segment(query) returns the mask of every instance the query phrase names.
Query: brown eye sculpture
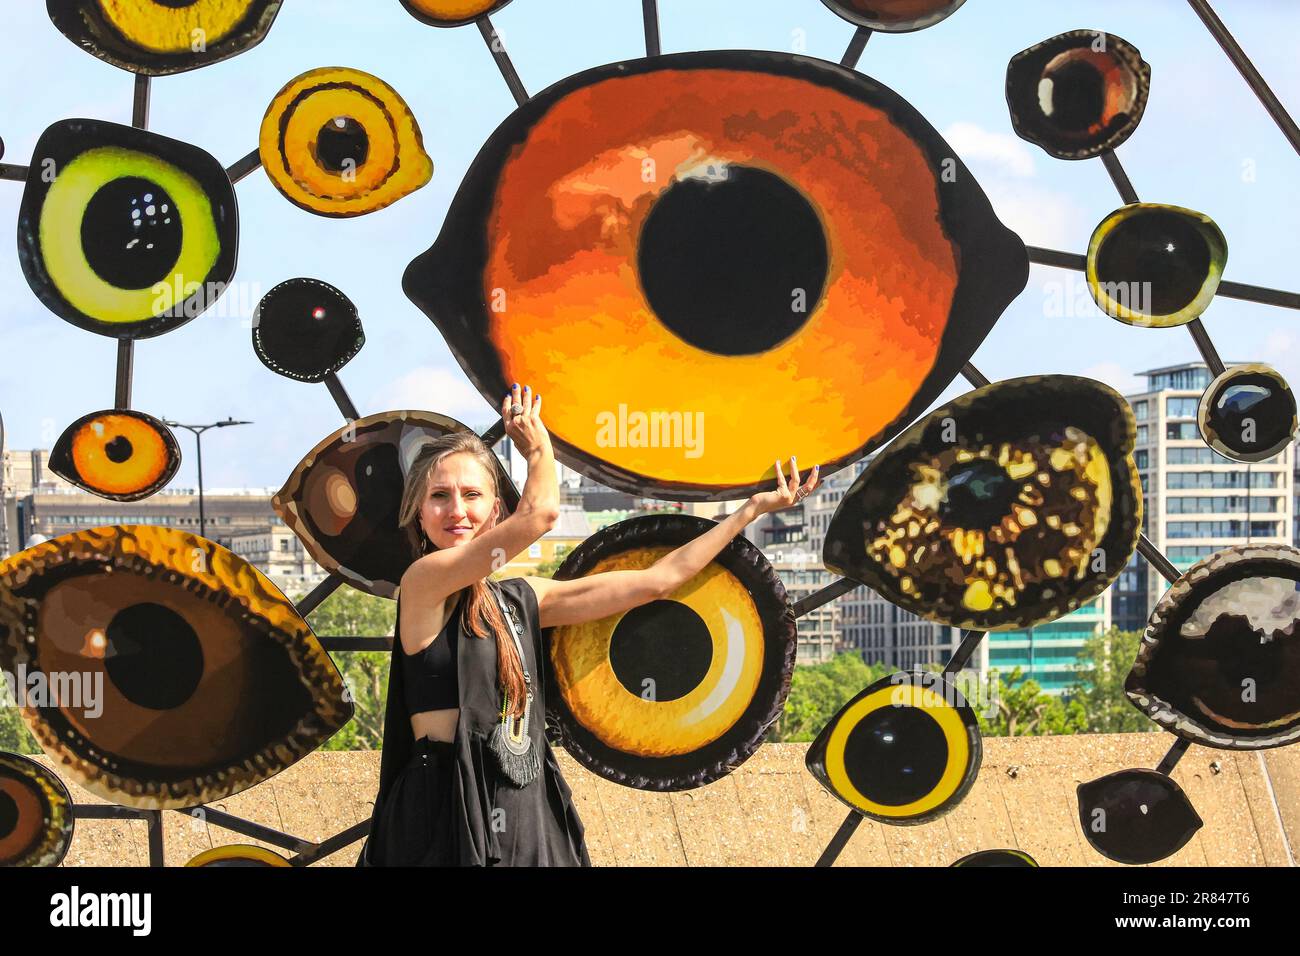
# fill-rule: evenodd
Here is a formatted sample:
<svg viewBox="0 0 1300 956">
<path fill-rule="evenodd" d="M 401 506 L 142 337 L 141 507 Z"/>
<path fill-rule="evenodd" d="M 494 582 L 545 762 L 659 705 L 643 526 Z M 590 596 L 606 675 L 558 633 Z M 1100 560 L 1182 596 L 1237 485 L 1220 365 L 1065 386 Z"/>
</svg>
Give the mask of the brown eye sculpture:
<svg viewBox="0 0 1300 956">
<path fill-rule="evenodd" d="M 35 761 L 17 754 L 0 753 L 0 867 L 55 867 L 62 861 L 71 843 L 75 819 L 71 799 L 66 788 L 56 775 Z"/>
</svg>

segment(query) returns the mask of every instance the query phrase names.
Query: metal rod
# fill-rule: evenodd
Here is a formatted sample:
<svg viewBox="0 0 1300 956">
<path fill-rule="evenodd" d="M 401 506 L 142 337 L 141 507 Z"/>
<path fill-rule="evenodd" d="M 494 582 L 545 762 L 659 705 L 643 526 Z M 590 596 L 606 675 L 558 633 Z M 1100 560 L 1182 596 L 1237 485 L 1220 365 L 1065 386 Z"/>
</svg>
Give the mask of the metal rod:
<svg viewBox="0 0 1300 956">
<path fill-rule="evenodd" d="M 1189 0 L 1190 4 L 1249 85 L 1293 148 L 1300 154 L 1300 129 L 1214 11 L 1207 0 Z"/>
<path fill-rule="evenodd" d="M 0 163 L 0 180 L 19 181 L 24 181 L 28 178 L 29 166 Z"/>
<path fill-rule="evenodd" d="M 236 833 L 266 842 L 297 853 L 316 845 L 312 842 L 238 816 L 204 805 L 204 806 L 180 809 L 175 811 L 186 815 L 199 818 L 210 824 L 216 825 Z"/>
<path fill-rule="evenodd" d="M 1112 180 L 1123 200 L 1127 204 L 1139 203 L 1139 198 L 1128 176 L 1113 149 L 1108 149 L 1101 154 L 1101 158 Z"/>
<path fill-rule="evenodd" d="M 971 384 L 977 388 L 984 387 L 991 384 L 990 380 L 977 369 L 969 362 L 962 368 L 961 373 L 967 380 Z"/>
<path fill-rule="evenodd" d="M 1171 773 L 1190 746 L 1190 741 L 1180 737 L 1173 744 L 1155 769 L 1159 773 L 1167 776 Z"/>
<path fill-rule="evenodd" d="M 306 617 L 319 606 L 336 590 L 343 584 L 343 578 L 337 575 L 331 574 L 300 601 L 294 606 L 301 616 Z"/>
<path fill-rule="evenodd" d="M 165 867 L 165 852 L 162 813 L 158 810 L 147 810 L 145 818 L 148 830 L 148 851 L 150 867 Z"/>
<path fill-rule="evenodd" d="M 366 836 L 369 832 L 371 821 L 367 818 L 317 844 L 312 845 L 295 856 L 290 862 L 296 866 L 306 866 L 338 851 Z"/>
<path fill-rule="evenodd" d="M 146 820 L 150 811 L 133 807 L 110 804 L 86 804 L 73 802 L 72 807 L 74 819 Z"/>
<path fill-rule="evenodd" d="M 841 578 L 793 604 L 794 617 L 798 618 L 828 603 L 860 586 L 860 582 L 847 578 Z"/>
<path fill-rule="evenodd" d="M 499 69 L 517 104 L 522 105 L 528 101 L 529 96 L 509 57 L 502 40 L 493 26 L 489 17 L 485 15 L 477 19 L 476 23 Z"/>
<path fill-rule="evenodd" d="M 336 373 L 332 371 L 326 374 L 324 381 L 333 399 L 346 421 L 351 422 L 355 421 L 361 417 Z"/>
<path fill-rule="evenodd" d="M 1087 259 L 1085 255 L 1071 253 L 1031 246 L 1025 246 L 1031 263 L 1081 271 L 1086 271 Z"/>
<path fill-rule="evenodd" d="M 118 342 L 115 391 L 115 408 L 123 410 L 130 409 L 131 403 L 133 368 L 133 351 L 134 339 L 128 338 L 120 338 Z"/>
<path fill-rule="evenodd" d="M 658 4 L 657 0 L 642 0 L 646 53 L 647 57 L 655 57 L 661 55 L 661 42 L 659 21 Z"/>
<path fill-rule="evenodd" d="M 984 639 L 987 632 L 970 630 L 965 630 L 963 634 L 960 644 L 944 668 L 944 675 L 954 674 L 961 671 L 966 665 Z"/>
<path fill-rule="evenodd" d="M 829 867 L 834 863 L 864 818 L 857 812 L 851 809 L 834 836 L 828 844 L 816 863 L 816 867 Z"/>
<path fill-rule="evenodd" d="M 148 129 L 151 93 L 150 77 L 143 75 L 135 75 L 133 104 L 132 125 L 139 129 Z"/>
<path fill-rule="evenodd" d="M 360 636 L 322 636 L 317 639 L 327 652 L 386 651 L 391 649 L 393 637 Z"/>
<path fill-rule="evenodd" d="M 1213 343 L 1199 318 L 1196 318 L 1187 323 L 1187 327 L 1208 368 L 1216 377 L 1226 371 L 1226 367 L 1219 356 Z"/>
<path fill-rule="evenodd" d="M 236 184 L 262 166 L 259 149 L 254 149 L 231 166 L 227 168 L 226 172 L 232 183 Z"/>
<path fill-rule="evenodd" d="M 871 28 L 859 26 L 855 31 L 841 60 L 841 65 L 849 69 L 855 69 L 859 62 L 862 55 L 873 32 Z"/>
<path fill-rule="evenodd" d="M 1177 569 L 1150 540 L 1145 533 L 1140 533 L 1137 548 L 1138 552 L 1147 560 L 1149 564 L 1169 582 L 1173 583 L 1179 579 L 1180 575 Z"/>
</svg>

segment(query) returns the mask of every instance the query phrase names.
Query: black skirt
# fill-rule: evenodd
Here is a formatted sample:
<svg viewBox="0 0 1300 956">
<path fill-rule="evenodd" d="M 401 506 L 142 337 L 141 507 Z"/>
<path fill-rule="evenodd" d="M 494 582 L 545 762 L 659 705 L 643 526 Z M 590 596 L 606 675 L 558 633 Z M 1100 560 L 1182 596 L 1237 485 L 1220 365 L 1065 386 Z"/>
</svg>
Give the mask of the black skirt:
<svg viewBox="0 0 1300 956">
<path fill-rule="evenodd" d="M 456 866 L 459 862 L 456 841 L 454 781 L 455 744 L 422 738 L 415 743 L 411 758 L 396 781 L 388 798 L 377 817 L 370 840 L 373 865 L 388 866 Z"/>
</svg>

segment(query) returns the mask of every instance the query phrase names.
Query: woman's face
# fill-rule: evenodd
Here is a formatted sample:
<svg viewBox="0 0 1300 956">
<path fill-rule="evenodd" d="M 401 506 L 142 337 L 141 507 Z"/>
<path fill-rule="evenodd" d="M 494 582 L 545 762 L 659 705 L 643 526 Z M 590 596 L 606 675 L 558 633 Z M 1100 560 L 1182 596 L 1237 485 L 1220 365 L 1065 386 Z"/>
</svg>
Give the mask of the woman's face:
<svg viewBox="0 0 1300 956">
<path fill-rule="evenodd" d="M 469 453 L 457 453 L 444 457 L 430 474 L 428 491 L 421 507 L 419 519 L 425 534 L 437 549 L 453 548 L 467 543 L 488 527 L 499 506 L 493 491 L 492 480 L 480 463 Z"/>
</svg>

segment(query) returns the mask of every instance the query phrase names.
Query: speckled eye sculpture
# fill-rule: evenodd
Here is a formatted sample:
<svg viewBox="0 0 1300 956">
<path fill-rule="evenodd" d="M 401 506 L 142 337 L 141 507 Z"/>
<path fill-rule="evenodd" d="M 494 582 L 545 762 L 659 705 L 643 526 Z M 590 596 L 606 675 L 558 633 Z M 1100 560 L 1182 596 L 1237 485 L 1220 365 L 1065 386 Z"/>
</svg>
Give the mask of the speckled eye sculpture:
<svg viewBox="0 0 1300 956">
<path fill-rule="evenodd" d="M 62 861 L 71 843 L 75 819 L 71 798 L 66 788 L 54 773 L 28 757 L 0 752 L 0 867 L 56 867 Z"/>
<path fill-rule="evenodd" d="M 180 448 L 170 429 L 159 420 L 145 413 L 128 410 L 105 410 L 86 415 L 69 426 L 58 439 L 50 456 L 50 470 L 83 490 L 110 500 L 129 502 L 141 500 L 158 492 L 173 478 L 181 462 Z"/>
<path fill-rule="evenodd" d="M 827 530 L 822 559 L 828 569 L 868 585 L 890 601 L 928 620 L 983 631 L 1017 629 L 1054 620 L 1098 596 L 1114 581 L 1135 550 L 1141 523 L 1141 491 L 1132 455 L 1137 426 L 1126 400 L 1100 382 L 1071 376 L 1044 376 L 1007 380 L 967 393 L 913 425 L 866 467 L 844 495 Z"/>
<path fill-rule="evenodd" d="M 491 402 L 517 382 L 530 382 L 551 402 L 548 424 L 559 459 L 600 482 L 625 492 L 674 500 L 732 500 L 773 486 L 775 460 L 790 453 L 829 474 L 882 444 L 939 396 L 1027 280 L 1027 256 L 1022 241 L 999 222 L 975 179 L 933 128 L 898 95 L 858 73 L 819 60 L 771 53 L 720 51 L 662 56 L 605 66 L 569 77 L 520 106 L 487 141 L 458 192 L 435 246 L 412 262 L 403 279 L 405 293 L 436 323 L 468 377 Z"/>
<path fill-rule="evenodd" d="M 1227 260 L 1226 237 L 1208 216 L 1182 207 L 1148 203 L 1132 203 L 1113 212 L 1095 229 L 1088 247 L 1086 273 L 1089 291 L 1101 311 L 1128 325 L 1166 328 L 1182 325 L 1200 316 L 1214 300 Z"/>
<path fill-rule="evenodd" d="M 1153 611 L 1124 689 L 1131 703 L 1158 723 L 1181 737 L 1214 748 L 1250 750 L 1282 746 L 1300 739 L 1300 552 L 1283 544 L 1232 546 L 1192 566 L 1164 595 Z"/>
<path fill-rule="evenodd" d="M 1015 133 L 1059 159 L 1074 160 L 1090 158 L 1121 145 L 1134 132 L 1146 107 L 1152 71 L 1135 47 L 1119 37 L 1102 31 L 1076 30 L 1050 38 L 1015 55 L 1008 65 L 1005 92 Z"/>
<path fill-rule="evenodd" d="M 0 667 L 12 673 L 41 674 L 41 684 L 66 690 L 23 702 L 22 715 L 29 729 L 66 776 L 106 800 L 143 809 L 174 809 L 220 800 L 272 777 L 315 749 L 351 719 L 354 710 L 337 669 L 297 610 L 260 571 L 213 541 L 164 527 L 106 526 L 57 537 L 0 562 L 0 621 L 11 622 L 0 631 Z"/>
<path fill-rule="evenodd" d="M 1243 462 L 1261 462 L 1279 454 L 1294 440 L 1298 425 L 1296 399 L 1288 384 L 1274 368 L 1260 364 L 1247 364 L 1229 368 L 1215 378 L 1203 394 L 1198 406 L 1198 429 L 1205 443 L 1226 457 Z"/>
<path fill-rule="evenodd" d="M 437 27 L 456 27 L 471 23 L 483 16 L 492 14 L 506 6 L 512 0 L 401 0 L 403 7 L 413 16 L 425 24 Z"/>
<path fill-rule="evenodd" d="M 1166 775 L 1150 769 L 1139 768 L 1122 771 L 1079 785 L 1077 792 L 1079 822 L 1085 837 L 1096 851 L 1113 861 L 1133 865 L 1153 863 L 1171 856 L 1187 844 L 1202 826 L 1203 822 L 1178 784 Z"/>
<path fill-rule="evenodd" d="M 432 178 L 433 164 L 425 151 L 420 127 L 401 95 L 377 77 L 356 69 L 332 67 L 310 70 L 291 81 L 275 96 L 264 117 L 259 138 L 259 153 L 263 167 L 275 187 L 294 204 L 310 212 L 327 217 L 354 217 L 377 211 L 423 187 Z"/>
<path fill-rule="evenodd" d="M 72 42 L 94 56 L 124 70 L 146 76 L 161 76 L 189 71 L 233 57 L 259 44 L 266 36 L 281 8 L 282 0 L 47 0 L 47 10 L 52 23 Z"/>
<path fill-rule="evenodd" d="M 945 19 L 962 6 L 965 0 L 822 0 L 826 5 L 839 16 L 855 25 L 882 32 L 898 33 L 915 31 L 931 26 Z"/>
<path fill-rule="evenodd" d="M 548 629 L 548 707 L 557 714 L 565 749 L 587 768 L 612 781 L 645 790 L 682 790 L 702 786 L 727 774 L 757 751 L 770 725 L 780 716 L 789 690 L 797 646 L 795 621 L 782 584 L 760 551 L 739 535 L 702 571 L 670 596 L 597 621 Z M 716 525 L 708 519 L 683 515 L 637 517 L 606 527 L 580 544 L 566 559 L 554 577 L 569 580 L 609 571 L 642 569 Z"/>
<path fill-rule="evenodd" d="M 975 781 L 982 759 L 982 746 L 976 716 L 955 686 L 940 673 L 897 673 L 868 687 L 842 708 L 821 731 L 806 755 L 807 770 L 835 797 L 868 818 L 894 825 L 915 825 L 935 819 L 959 804 Z"/>
<path fill-rule="evenodd" d="M 365 338 L 357 308 L 343 292 L 325 282 L 309 278 L 297 278 L 278 284 L 265 295 L 255 311 L 252 334 L 254 351 L 265 366 L 280 375 L 303 382 L 319 382 L 346 365 L 363 347 Z"/>
<path fill-rule="evenodd" d="M 18 247 L 20 264 L 31 289 L 51 311 L 80 328 L 110 337 L 141 339 L 163 334 L 198 316 L 221 296 L 235 272 L 238 235 L 238 212 L 233 186 L 222 165 L 202 149 L 149 132 L 91 119 L 72 119 L 53 124 L 42 134 L 35 148 L 19 212 Z"/>
</svg>

